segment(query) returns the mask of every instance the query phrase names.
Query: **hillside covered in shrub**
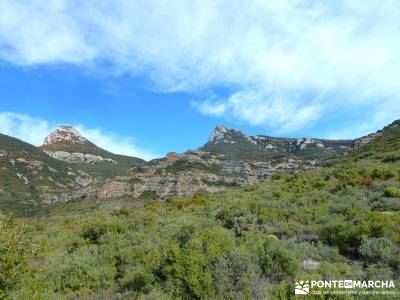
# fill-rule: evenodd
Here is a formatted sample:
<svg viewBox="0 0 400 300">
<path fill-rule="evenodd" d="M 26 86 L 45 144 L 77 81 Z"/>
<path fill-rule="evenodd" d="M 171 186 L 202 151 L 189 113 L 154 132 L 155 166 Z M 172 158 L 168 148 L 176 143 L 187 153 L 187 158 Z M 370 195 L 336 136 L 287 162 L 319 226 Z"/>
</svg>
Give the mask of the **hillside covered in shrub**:
<svg viewBox="0 0 400 300">
<path fill-rule="evenodd" d="M 293 295 L 293 284 L 296 279 L 329 279 L 342 278 L 365 279 L 399 279 L 400 269 L 400 201 L 400 164 L 371 160 L 345 161 L 323 169 L 301 173 L 291 178 L 280 172 L 266 183 L 235 191 L 212 194 L 198 193 L 192 197 L 172 198 L 164 203 L 149 200 L 142 208 L 117 208 L 112 211 L 100 211 L 83 215 L 45 218 L 34 220 L 10 220 L 2 216 L 0 264 L 3 271 L 0 277 L 0 289 L 3 295 L 19 299 L 33 298 L 46 299 L 79 297 L 91 299 L 129 299 L 133 298 L 160 299 L 239 299 L 292 299 Z"/>
<path fill-rule="evenodd" d="M 295 299 L 293 287 L 296 280 L 329 280 L 342 279 L 365 280 L 394 280 L 398 283 L 400 275 L 400 160 L 396 159 L 399 150 L 396 144 L 400 135 L 396 126 L 380 134 L 378 138 L 354 150 L 344 157 L 327 163 L 326 167 L 290 176 L 280 171 L 262 184 L 215 193 L 199 192 L 192 196 L 172 197 L 165 201 L 158 201 L 151 197 L 136 200 L 121 198 L 110 199 L 99 204 L 94 200 L 84 199 L 54 206 L 37 219 L 18 219 L 2 214 L 0 220 L 0 298 L 23 299 Z M 354 299 L 348 295 L 337 295 L 311 299 Z"/>
</svg>

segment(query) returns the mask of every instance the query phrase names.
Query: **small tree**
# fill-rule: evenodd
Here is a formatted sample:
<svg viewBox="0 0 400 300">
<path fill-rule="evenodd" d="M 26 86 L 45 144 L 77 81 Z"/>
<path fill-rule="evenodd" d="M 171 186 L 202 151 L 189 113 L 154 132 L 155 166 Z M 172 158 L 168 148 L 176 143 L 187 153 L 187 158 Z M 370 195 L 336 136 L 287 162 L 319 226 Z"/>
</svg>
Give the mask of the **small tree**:
<svg viewBox="0 0 400 300">
<path fill-rule="evenodd" d="M 9 293 L 19 290 L 25 290 L 34 294 L 39 287 L 39 282 L 36 280 L 32 270 L 29 266 L 30 259 L 35 255 L 36 249 L 35 244 L 26 237 L 27 226 L 11 223 L 10 217 L 0 214 L 0 299 L 6 298 Z"/>
</svg>

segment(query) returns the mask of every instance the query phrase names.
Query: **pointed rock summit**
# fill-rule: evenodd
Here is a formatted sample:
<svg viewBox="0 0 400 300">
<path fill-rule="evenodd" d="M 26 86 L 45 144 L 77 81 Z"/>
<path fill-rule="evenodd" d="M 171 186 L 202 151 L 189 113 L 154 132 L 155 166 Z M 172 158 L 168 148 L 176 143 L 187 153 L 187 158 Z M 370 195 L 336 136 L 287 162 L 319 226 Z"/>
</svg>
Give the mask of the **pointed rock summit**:
<svg viewBox="0 0 400 300">
<path fill-rule="evenodd" d="M 138 158 L 114 154 L 106 150 L 99 147 L 84 137 L 78 130 L 71 126 L 67 125 L 63 125 L 58 127 L 45 138 L 43 145 L 38 148 L 52 157 L 56 159 L 72 163 L 85 164 L 110 163 L 117 164 L 121 163 L 128 167 L 143 163 L 143 160 Z"/>
<path fill-rule="evenodd" d="M 116 163 L 116 161 L 110 158 L 113 154 L 98 147 L 80 134 L 79 131 L 71 126 L 64 125 L 58 127 L 44 139 L 44 143 L 40 148 L 46 153 L 54 158 L 68 162 L 93 164 L 103 162 L 109 162 Z"/>
<path fill-rule="evenodd" d="M 58 127 L 51 133 L 45 138 L 43 146 L 57 144 L 62 143 L 83 144 L 92 144 L 88 140 L 81 135 L 76 129 L 71 126 L 64 125 Z"/>
<path fill-rule="evenodd" d="M 223 125 L 219 125 L 211 132 L 208 143 L 212 144 L 213 143 L 231 143 L 236 141 L 239 139 L 243 139 L 247 140 L 248 136 L 240 130 L 228 128 Z"/>
</svg>

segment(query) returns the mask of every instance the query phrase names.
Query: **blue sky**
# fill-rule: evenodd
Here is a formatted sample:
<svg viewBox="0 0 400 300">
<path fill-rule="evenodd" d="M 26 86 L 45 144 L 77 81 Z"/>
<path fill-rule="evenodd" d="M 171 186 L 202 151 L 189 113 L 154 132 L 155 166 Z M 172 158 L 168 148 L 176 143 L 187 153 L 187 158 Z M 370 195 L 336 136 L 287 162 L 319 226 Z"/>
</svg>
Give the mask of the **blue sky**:
<svg viewBox="0 0 400 300">
<path fill-rule="evenodd" d="M 183 151 L 200 146 L 205 143 L 212 128 L 219 124 L 242 129 L 249 134 L 298 137 L 307 136 L 326 138 L 355 138 L 377 130 L 400 116 L 400 22 L 400 3 L 396 1 L 328 1 L 307 0 L 235 1 L 155 1 L 75 1 L 71 0 L 33 1 L 0 1 L 0 131 L 39 145 L 46 134 L 59 124 L 71 124 L 100 146 L 114 152 L 139 156 L 148 159 L 164 155 L 168 151 Z"/>
</svg>

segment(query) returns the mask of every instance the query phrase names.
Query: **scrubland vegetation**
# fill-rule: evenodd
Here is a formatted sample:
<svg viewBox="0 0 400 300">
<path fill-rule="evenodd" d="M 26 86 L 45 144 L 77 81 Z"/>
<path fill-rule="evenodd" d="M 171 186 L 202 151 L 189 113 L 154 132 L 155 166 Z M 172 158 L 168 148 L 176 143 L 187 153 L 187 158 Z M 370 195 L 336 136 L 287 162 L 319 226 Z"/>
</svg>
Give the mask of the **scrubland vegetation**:
<svg viewBox="0 0 400 300">
<path fill-rule="evenodd" d="M 130 208 L 123 207 L 74 216 L 60 216 L 44 217 L 34 220 L 11 219 L 3 215 L 1 220 L 0 247 L 0 296 L 19 299 L 133 299 L 293 299 L 293 282 L 298 279 L 399 279 L 400 269 L 400 165 L 357 159 L 340 162 L 319 170 L 300 173 L 292 178 L 280 172 L 263 184 L 233 191 L 213 194 L 199 193 L 190 197 L 172 198 L 165 202 L 147 200 L 144 207 Z M 308 258 L 319 264 L 310 270 L 303 265 Z M 333 299 L 347 299 L 345 295 Z"/>
<path fill-rule="evenodd" d="M 298 280 L 338 280 L 342 279 L 365 280 L 394 280 L 399 294 L 400 264 L 400 163 L 399 126 L 395 124 L 382 135 L 366 145 L 335 161 L 329 161 L 325 167 L 291 176 L 279 172 L 263 184 L 212 194 L 200 192 L 190 197 L 175 197 L 164 201 L 156 200 L 151 196 L 136 200 L 127 198 L 103 200 L 101 206 L 87 198 L 52 207 L 39 217 L 22 219 L 0 213 L 0 298 L 13 299 L 283 299 L 296 299 L 302 296 L 294 296 L 294 283 Z M 309 296 L 306 299 L 355 299 L 349 295 Z M 373 299 L 386 299 L 381 294 Z M 396 296 L 388 295 L 387 299 L 396 299 Z M 361 295 L 358 299 L 372 299 Z"/>
</svg>

